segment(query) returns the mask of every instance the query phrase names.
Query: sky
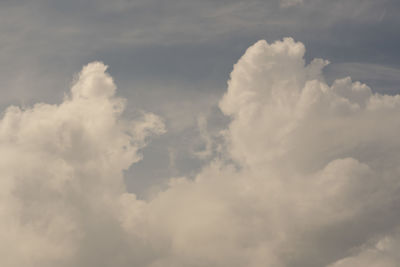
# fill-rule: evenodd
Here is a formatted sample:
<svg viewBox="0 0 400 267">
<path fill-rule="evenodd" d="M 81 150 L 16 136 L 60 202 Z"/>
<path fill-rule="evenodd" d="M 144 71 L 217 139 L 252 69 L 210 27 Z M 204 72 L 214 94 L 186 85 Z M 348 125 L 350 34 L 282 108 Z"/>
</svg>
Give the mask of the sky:
<svg viewBox="0 0 400 267">
<path fill-rule="evenodd" d="M 71 1 L 52 0 L 2 0 L 0 4 L 0 215 L 0 266 L 11 267 L 171 266 L 378 267 L 399 267 L 400 231 L 400 197 L 399 141 L 397 135 L 400 129 L 400 37 L 400 2 L 393 0 L 249 0 L 245 1 L 173 0 L 99 0 Z"/>
</svg>

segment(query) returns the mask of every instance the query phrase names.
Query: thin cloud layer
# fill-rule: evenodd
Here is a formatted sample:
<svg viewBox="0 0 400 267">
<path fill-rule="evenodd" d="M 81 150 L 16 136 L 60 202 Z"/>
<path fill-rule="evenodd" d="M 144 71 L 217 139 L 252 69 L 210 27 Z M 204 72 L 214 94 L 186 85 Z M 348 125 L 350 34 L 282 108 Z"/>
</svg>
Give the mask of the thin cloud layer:
<svg viewBox="0 0 400 267">
<path fill-rule="evenodd" d="M 235 65 L 228 83 L 228 88 L 219 105 L 223 113 L 231 118 L 230 126 L 222 132 L 223 142 L 218 156 L 192 179 L 183 177 L 171 178 L 166 189 L 155 194 L 152 199 L 145 201 L 126 191 L 123 182 L 123 171 L 141 158 L 139 151 L 146 143 L 148 136 L 165 132 L 162 120 L 153 114 L 146 114 L 140 119 L 131 122 L 121 117 L 125 101 L 115 96 L 115 86 L 102 63 L 91 63 L 82 70 L 70 93 L 60 105 L 37 104 L 31 109 L 7 108 L 0 123 L 1 176 L 0 235 L 4 241 L 0 246 L 1 266 L 114 266 L 118 267 L 133 266 L 250 266 L 299 267 L 396 266 L 398 259 L 400 217 L 396 214 L 400 206 L 398 155 L 400 143 L 397 137 L 400 127 L 400 96 L 375 95 L 368 86 L 345 78 L 328 85 L 321 72 L 328 62 L 319 58 L 306 65 L 304 58 L 305 46 L 290 38 L 270 44 L 262 40 L 250 47 Z"/>
</svg>

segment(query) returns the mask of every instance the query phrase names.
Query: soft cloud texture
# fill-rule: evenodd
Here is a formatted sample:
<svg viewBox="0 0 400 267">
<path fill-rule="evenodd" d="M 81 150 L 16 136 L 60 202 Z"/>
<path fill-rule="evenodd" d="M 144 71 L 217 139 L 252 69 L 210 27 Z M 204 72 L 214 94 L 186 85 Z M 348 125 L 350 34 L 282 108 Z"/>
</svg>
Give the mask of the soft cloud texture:
<svg viewBox="0 0 400 267">
<path fill-rule="evenodd" d="M 396 0 L 303 0 L 304 4 L 281 8 L 282 0 L 231 0 L 227 1 L 195 0 L 82 0 L 5 0 L 0 2 L 0 111 L 11 105 L 30 106 L 38 102 L 56 104 L 69 88 L 70 78 L 81 66 L 97 59 L 111 65 L 109 72 L 117 82 L 119 94 L 130 101 L 125 113 L 129 118 L 131 109 L 148 110 L 161 115 L 168 126 L 168 133 L 150 143 L 144 152 L 145 158 L 127 171 L 126 179 L 129 190 L 142 195 L 150 185 L 171 176 L 186 176 L 196 172 L 204 161 L 193 157 L 193 149 L 202 150 L 198 141 L 201 137 L 197 128 L 197 117 L 201 112 L 208 118 L 208 132 L 225 128 L 225 121 L 215 105 L 226 90 L 226 80 L 233 65 L 249 45 L 262 38 L 276 40 L 288 35 L 307 44 L 307 63 L 311 56 L 330 59 L 332 63 L 324 72 L 329 83 L 341 76 L 348 75 L 367 84 L 374 90 L 391 92 L 397 88 L 396 70 L 400 69 L 400 60 L 398 30 L 400 26 L 400 2 Z M 169 169 L 169 154 L 175 155 L 175 166 Z"/>
<path fill-rule="evenodd" d="M 145 145 L 147 136 L 164 132 L 163 122 L 153 114 L 144 114 L 143 118 L 133 121 L 126 121 L 120 117 L 124 107 L 124 99 L 115 97 L 115 86 L 111 77 L 105 73 L 106 67 L 102 63 L 94 62 L 83 68 L 71 90 L 60 105 L 36 104 L 33 108 L 22 109 L 15 107 L 10 107 L 6 110 L 0 123 L 1 179 L 0 196 L 1 200 L 0 209 L 1 218 L 0 227 L 1 244 L 0 251 L 2 266 L 97 266 L 124 266 L 125 256 L 117 256 L 124 251 L 125 235 L 120 226 L 117 218 L 120 211 L 118 205 L 119 197 L 125 192 L 122 171 L 140 159 L 139 149 Z"/>
<path fill-rule="evenodd" d="M 228 88 L 219 105 L 223 113 L 231 118 L 230 126 L 222 132 L 223 140 L 219 145 L 218 156 L 192 179 L 183 177 L 171 178 L 166 189 L 155 193 L 150 200 L 139 200 L 124 188 L 122 171 L 140 159 L 139 149 L 146 145 L 148 135 L 164 133 L 165 129 L 160 118 L 147 112 L 140 120 L 128 121 L 121 117 L 125 101 L 114 96 L 115 86 L 102 63 L 91 63 L 83 69 L 63 103 L 59 105 L 38 104 L 29 109 L 8 108 L 0 122 L 1 176 L 0 235 L 4 241 L 0 247 L 0 263 L 5 266 L 113 266 L 117 267 L 128 266 L 249 266 L 300 267 L 395 266 L 400 262 L 396 253 L 400 240 L 397 234 L 400 220 L 397 214 L 400 204 L 398 154 L 400 143 L 397 137 L 400 127 L 400 97 L 374 94 L 368 86 L 344 77 L 329 86 L 324 80 L 322 69 L 329 62 L 317 58 L 307 65 L 304 59 L 305 46 L 290 38 L 270 44 L 262 40 L 250 47 L 235 65 L 228 83 Z M 213 141 L 207 133 L 205 121 L 199 121 L 206 144 L 206 155 L 210 156 Z"/>
<path fill-rule="evenodd" d="M 399 255 L 400 245 L 398 235 L 397 238 L 385 237 L 380 240 L 373 246 L 369 248 L 362 250 L 359 254 L 340 260 L 336 263 L 328 267 L 360 267 L 364 266 L 373 267 L 394 267 L 399 265 L 400 259 Z"/>
</svg>

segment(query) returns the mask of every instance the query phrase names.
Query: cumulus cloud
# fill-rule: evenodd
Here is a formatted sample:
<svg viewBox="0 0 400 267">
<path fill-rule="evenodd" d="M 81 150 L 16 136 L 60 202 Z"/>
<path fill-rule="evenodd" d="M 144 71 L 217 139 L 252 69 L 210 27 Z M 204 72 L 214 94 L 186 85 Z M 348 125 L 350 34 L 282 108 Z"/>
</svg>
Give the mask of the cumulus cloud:
<svg viewBox="0 0 400 267">
<path fill-rule="evenodd" d="M 4 113 L 0 123 L 1 178 L 0 195 L 0 212 L 1 216 L 0 229 L 1 243 L 0 250 L 2 266 L 85 266 L 123 266 L 124 257 L 119 255 L 123 252 L 124 234 L 116 217 L 119 212 L 118 197 L 125 192 L 122 171 L 140 159 L 139 149 L 145 145 L 147 135 L 164 133 L 165 129 L 161 120 L 153 114 L 144 114 L 143 118 L 133 121 L 121 119 L 125 100 L 114 96 L 116 88 L 111 77 L 105 73 L 107 67 L 98 61 L 84 67 L 71 89 L 71 92 L 60 105 L 36 104 L 33 108 L 24 109 L 9 107 Z"/>
<path fill-rule="evenodd" d="M 400 204 L 398 154 L 400 143 L 397 134 L 400 129 L 400 96 L 375 95 L 368 86 L 347 78 L 339 79 L 329 86 L 324 80 L 322 70 L 329 62 L 318 58 L 307 64 L 304 59 L 305 46 L 289 38 L 270 44 L 262 40 L 250 47 L 235 65 L 228 83 L 228 88 L 219 105 L 223 113 L 231 118 L 230 126 L 222 132 L 224 150 L 192 179 L 183 177 L 171 178 L 166 189 L 154 194 L 150 200 L 143 201 L 125 190 L 122 171 L 141 158 L 138 152 L 146 143 L 149 135 L 165 132 L 161 119 L 152 114 L 145 114 L 141 119 L 130 121 L 123 118 L 124 100 L 115 96 L 115 86 L 102 63 L 92 63 L 84 68 L 64 101 L 59 105 L 38 104 L 31 109 L 7 108 L 0 123 L 1 175 L 0 235 L 4 241 L 0 246 L 0 262 L 5 266 L 150 266 L 250 266 L 299 267 L 396 266 L 399 262 L 398 255 L 400 218 L 397 214 Z"/>
</svg>

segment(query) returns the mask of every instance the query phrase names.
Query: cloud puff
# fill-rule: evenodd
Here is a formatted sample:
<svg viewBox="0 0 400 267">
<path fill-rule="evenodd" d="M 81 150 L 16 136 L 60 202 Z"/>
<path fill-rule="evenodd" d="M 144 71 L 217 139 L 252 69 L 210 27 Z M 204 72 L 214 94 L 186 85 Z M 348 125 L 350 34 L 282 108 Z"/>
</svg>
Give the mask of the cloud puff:
<svg viewBox="0 0 400 267">
<path fill-rule="evenodd" d="M 8 108 L 0 122 L 1 178 L 0 235 L 4 241 L 0 246 L 0 262 L 5 266 L 150 266 L 274 266 L 278 267 L 361 266 L 393 266 L 400 261 L 394 252 L 398 248 L 400 219 L 397 213 L 400 204 L 398 154 L 400 143 L 397 137 L 400 127 L 400 97 L 374 94 L 368 86 L 345 78 L 328 85 L 321 72 L 328 61 L 317 59 L 306 65 L 304 58 L 305 46 L 290 38 L 270 44 L 262 40 L 250 47 L 235 65 L 228 83 L 228 88 L 219 105 L 223 113 L 231 118 L 230 126 L 222 132 L 224 151 L 193 178 L 171 178 L 167 188 L 146 201 L 139 200 L 124 188 L 122 171 L 141 158 L 137 151 L 146 144 L 147 136 L 164 132 L 164 127 L 158 116 L 147 114 L 136 122 L 122 119 L 123 100 L 114 96 L 115 86 L 100 62 L 85 66 L 62 105 L 39 104 L 30 109 Z"/>
<path fill-rule="evenodd" d="M 117 219 L 118 209 L 118 198 L 125 192 L 122 171 L 141 158 L 137 151 L 145 145 L 147 136 L 164 132 L 164 126 L 161 120 L 153 114 L 145 114 L 143 118 L 136 121 L 124 120 L 121 116 L 125 100 L 114 96 L 116 88 L 111 77 L 105 73 L 107 67 L 98 61 L 85 66 L 73 86 L 70 93 L 60 105 L 36 104 L 33 108 L 24 109 L 9 107 L 5 112 L 0 123 L 1 178 L 0 194 L 1 202 L 0 206 L 1 266 L 109 266 L 116 262 L 118 267 L 118 259 L 124 236 Z"/>
</svg>

